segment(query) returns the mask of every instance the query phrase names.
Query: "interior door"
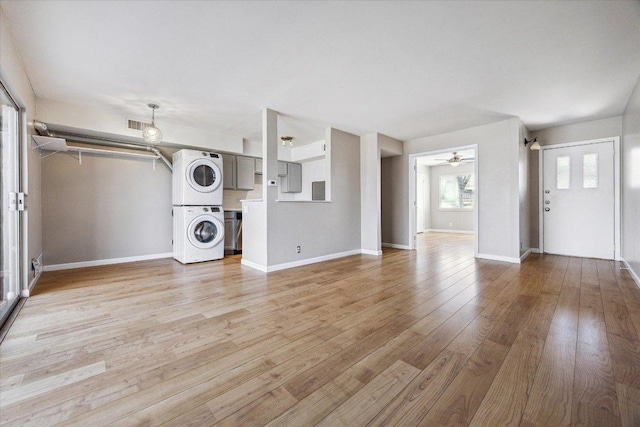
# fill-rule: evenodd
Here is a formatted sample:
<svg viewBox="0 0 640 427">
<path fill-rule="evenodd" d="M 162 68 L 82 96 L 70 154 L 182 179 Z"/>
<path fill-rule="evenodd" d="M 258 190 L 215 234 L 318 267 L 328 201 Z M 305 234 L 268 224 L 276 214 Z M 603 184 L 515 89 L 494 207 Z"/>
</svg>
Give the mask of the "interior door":
<svg viewBox="0 0 640 427">
<path fill-rule="evenodd" d="M 564 255 L 608 259 L 613 259 L 615 248 L 614 217 L 615 213 L 614 182 L 614 147 L 612 141 L 557 148 L 543 149 L 543 244 L 544 252 Z"/>
<path fill-rule="evenodd" d="M 17 209 L 17 200 L 19 188 L 18 174 L 19 170 L 18 152 L 19 146 L 18 129 L 18 108 L 0 84 L 0 151 L 2 167 L 1 175 L 2 183 L 0 187 L 1 202 L 0 207 L 0 236 L 1 240 L 0 253 L 0 287 L 0 327 L 17 299 L 19 292 L 20 279 L 19 274 L 19 213 Z"/>
</svg>

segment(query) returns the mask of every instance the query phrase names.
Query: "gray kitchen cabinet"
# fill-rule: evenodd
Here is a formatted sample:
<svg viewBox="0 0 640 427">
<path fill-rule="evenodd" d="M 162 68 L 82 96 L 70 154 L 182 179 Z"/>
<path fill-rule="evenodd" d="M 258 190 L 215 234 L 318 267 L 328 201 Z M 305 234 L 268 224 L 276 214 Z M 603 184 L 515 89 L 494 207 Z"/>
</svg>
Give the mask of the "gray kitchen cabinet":
<svg viewBox="0 0 640 427">
<path fill-rule="evenodd" d="M 287 176 L 288 171 L 287 170 L 287 164 L 289 163 L 282 161 L 278 161 L 278 176 L 282 177 Z"/>
<path fill-rule="evenodd" d="M 285 177 L 281 177 L 281 191 L 284 193 L 298 193 L 302 191 L 302 165 L 298 163 L 286 163 L 287 169 L 287 174 Z"/>
<path fill-rule="evenodd" d="M 236 190 L 236 157 L 232 155 L 223 154 L 223 188 L 225 189 Z"/>
<path fill-rule="evenodd" d="M 254 190 L 255 186 L 255 158 L 250 157 L 236 156 L 236 190 Z"/>
<path fill-rule="evenodd" d="M 262 174 L 263 172 L 263 163 L 261 158 L 256 158 L 255 161 L 255 174 Z"/>
</svg>

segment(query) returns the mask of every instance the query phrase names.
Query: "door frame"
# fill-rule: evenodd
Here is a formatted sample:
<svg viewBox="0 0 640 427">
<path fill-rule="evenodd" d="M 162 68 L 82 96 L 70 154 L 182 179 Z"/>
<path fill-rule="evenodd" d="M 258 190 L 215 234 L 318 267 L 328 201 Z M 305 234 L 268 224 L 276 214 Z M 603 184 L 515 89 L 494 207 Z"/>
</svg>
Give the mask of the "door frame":
<svg viewBox="0 0 640 427">
<path fill-rule="evenodd" d="M 539 238 L 539 252 L 544 254 L 544 184 L 544 150 L 563 148 L 608 142 L 613 143 L 614 153 L 614 260 L 621 261 L 621 217 L 620 164 L 620 136 L 611 137 L 557 144 L 541 146 L 539 157 L 538 173 L 539 177 L 539 205 L 538 216 Z"/>
<path fill-rule="evenodd" d="M 417 220 L 416 213 L 417 171 L 417 158 L 426 156 L 449 153 L 453 151 L 457 151 L 473 149 L 475 158 L 474 163 L 475 186 L 474 199 L 475 208 L 474 211 L 474 257 L 478 257 L 479 251 L 479 205 L 480 195 L 479 162 L 479 153 L 478 144 L 471 144 L 467 145 L 456 146 L 413 154 L 409 154 L 409 192 L 408 203 L 409 209 L 408 250 L 415 250 L 416 246 L 416 240 Z"/>
</svg>

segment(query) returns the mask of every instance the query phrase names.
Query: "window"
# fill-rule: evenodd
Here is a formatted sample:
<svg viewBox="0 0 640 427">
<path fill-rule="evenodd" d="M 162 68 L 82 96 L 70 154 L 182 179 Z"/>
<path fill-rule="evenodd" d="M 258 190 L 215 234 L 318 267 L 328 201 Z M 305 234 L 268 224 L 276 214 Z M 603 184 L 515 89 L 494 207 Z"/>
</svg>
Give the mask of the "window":
<svg viewBox="0 0 640 427">
<path fill-rule="evenodd" d="M 598 154 L 596 153 L 583 154 L 583 188 L 598 188 Z"/>
<path fill-rule="evenodd" d="M 556 189 L 570 189 L 570 177 L 571 173 L 570 162 L 570 156 L 557 156 L 556 182 Z"/>
<path fill-rule="evenodd" d="M 455 209 L 474 210 L 474 205 L 475 179 L 473 174 L 460 174 L 458 175 L 446 175 L 440 176 L 439 189 L 439 209 Z"/>
</svg>

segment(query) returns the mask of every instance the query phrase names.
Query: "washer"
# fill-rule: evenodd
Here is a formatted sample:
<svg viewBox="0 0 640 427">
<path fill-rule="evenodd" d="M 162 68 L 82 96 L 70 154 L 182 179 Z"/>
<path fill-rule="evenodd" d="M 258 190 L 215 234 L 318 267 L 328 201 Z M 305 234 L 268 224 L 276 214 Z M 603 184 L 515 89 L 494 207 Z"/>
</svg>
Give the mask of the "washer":
<svg viewBox="0 0 640 427">
<path fill-rule="evenodd" d="M 223 160 L 220 154 L 194 150 L 180 150 L 173 155 L 173 206 L 221 206 L 223 202 Z"/>
<path fill-rule="evenodd" d="M 224 255 L 224 213 L 222 208 L 218 206 L 173 206 L 173 257 L 183 264 L 222 259 Z"/>
</svg>

